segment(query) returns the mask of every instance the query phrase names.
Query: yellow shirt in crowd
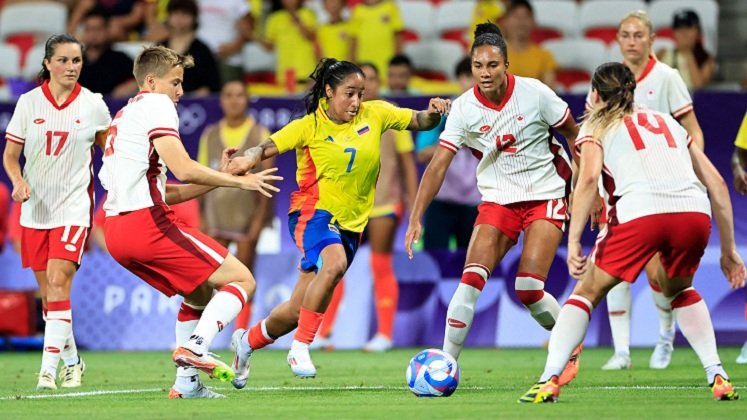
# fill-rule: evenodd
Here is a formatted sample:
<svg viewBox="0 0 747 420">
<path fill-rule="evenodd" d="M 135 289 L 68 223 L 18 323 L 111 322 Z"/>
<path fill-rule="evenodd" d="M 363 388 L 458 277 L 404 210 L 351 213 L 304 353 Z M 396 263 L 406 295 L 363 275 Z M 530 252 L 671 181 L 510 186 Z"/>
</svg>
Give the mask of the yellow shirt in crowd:
<svg viewBox="0 0 747 420">
<path fill-rule="evenodd" d="M 336 23 L 328 23 L 320 26 L 317 32 L 317 40 L 323 57 L 349 61 L 350 57 L 350 46 L 353 28 L 351 26 L 349 20 Z"/>
<path fill-rule="evenodd" d="M 536 44 L 532 43 L 529 48 L 521 52 L 514 51 L 508 44 L 508 51 L 509 71 L 514 75 L 533 78 L 541 80 L 548 71 L 553 71 L 557 69 L 558 65 L 551 53 L 547 50 Z"/>
<path fill-rule="evenodd" d="M 304 37 L 297 25 L 286 10 L 278 10 L 270 15 L 267 20 L 265 36 L 267 40 L 274 44 L 277 59 L 276 70 L 276 79 L 279 84 L 285 84 L 286 72 L 290 69 L 294 70 L 296 80 L 306 80 L 315 69 L 317 61 L 313 42 Z M 303 25 L 312 30 L 316 30 L 316 17 L 312 10 L 305 8 L 300 8 L 297 13 Z"/>
<path fill-rule="evenodd" d="M 397 4 L 392 0 L 385 0 L 373 5 L 360 4 L 353 9 L 350 24 L 355 30 L 354 35 L 357 42 L 357 62 L 371 62 L 377 67 L 381 80 L 385 79 L 388 63 L 395 53 L 395 35 L 405 29 Z"/>
</svg>

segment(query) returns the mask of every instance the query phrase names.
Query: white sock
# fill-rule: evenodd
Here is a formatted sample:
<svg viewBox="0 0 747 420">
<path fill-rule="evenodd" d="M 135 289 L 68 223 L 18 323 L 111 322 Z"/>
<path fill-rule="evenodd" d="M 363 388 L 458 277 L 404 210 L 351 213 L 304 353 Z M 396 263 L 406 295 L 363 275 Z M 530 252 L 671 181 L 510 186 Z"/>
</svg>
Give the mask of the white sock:
<svg viewBox="0 0 747 420">
<path fill-rule="evenodd" d="M 42 358 L 42 369 L 55 376 L 60 359 L 61 353 L 69 336 L 71 335 L 71 317 L 70 300 L 50 302 L 48 304 L 47 320 L 45 328 L 44 343 Z"/>
<path fill-rule="evenodd" d="M 189 339 L 189 348 L 196 347 L 199 353 L 206 351 L 217 334 L 237 316 L 247 301 L 247 294 L 241 287 L 233 283 L 231 283 L 221 288 L 218 293 L 214 295 L 204 310 L 202 315 Z"/>
<path fill-rule="evenodd" d="M 683 334 L 699 358 L 708 375 L 708 368 L 721 364 L 717 349 L 715 335 L 708 309 L 698 292 L 694 288 L 690 287 L 681 292 L 672 299 L 671 306 L 678 323 Z M 707 377 L 709 384 L 713 382 L 713 377 Z"/>
<path fill-rule="evenodd" d="M 452 355 L 457 360 L 463 348 L 465 340 L 473 322 L 475 305 L 483 287 L 486 283 L 489 276 L 489 270 L 484 266 L 476 264 L 467 264 L 464 269 L 461 281 L 456 290 L 450 302 L 447 312 L 447 316 L 444 339 L 443 350 Z"/>
<path fill-rule="evenodd" d="M 659 329 L 660 340 L 673 343 L 675 334 L 674 321 L 674 317 L 671 305 L 671 300 L 663 295 L 661 292 L 651 289 L 651 292 L 656 306 L 659 317 L 660 331 Z"/>
<path fill-rule="evenodd" d="M 631 311 L 631 284 L 627 282 L 623 281 L 610 290 L 606 296 L 607 302 L 609 320 L 611 332 L 615 353 L 628 356 L 630 355 L 630 333 Z"/>
<path fill-rule="evenodd" d="M 193 305 L 182 301 L 175 326 L 175 340 L 176 348 L 186 343 L 193 332 L 202 314 L 205 307 Z M 175 386 L 178 385 L 181 391 L 187 391 L 197 386 L 198 381 L 193 381 L 189 379 L 198 375 L 198 369 L 191 367 L 187 368 L 183 367 L 177 367 Z"/>
<path fill-rule="evenodd" d="M 290 350 L 292 351 L 303 350 L 308 351 L 309 349 L 309 344 L 305 343 L 302 342 L 294 339 L 292 342 Z"/>
<path fill-rule="evenodd" d="M 581 296 L 575 294 L 570 296 L 565 304 L 562 308 L 558 317 L 557 322 L 551 333 L 548 348 L 548 355 L 545 368 L 538 382 L 543 382 L 548 380 L 553 376 L 560 376 L 566 365 L 573 351 L 582 341 L 587 331 L 593 306 L 589 300 Z"/>
<path fill-rule="evenodd" d="M 72 329 L 72 323 L 71 325 L 71 332 L 66 341 L 63 349 L 61 352 L 61 358 L 66 366 L 72 366 L 78 363 L 80 359 L 77 351 L 77 347 Z"/>
<path fill-rule="evenodd" d="M 529 311 L 533 318 L 545 329 L 551 330 L 555 324 L 558 315 L 560 311 L 560 306 L 555 298 L 551 294 L 544 292 L 544 286 L 545 278 L 536 274 L 524 272 L 519 272 L 516 277 L 515 286 L 515 290 L 519 299 L 522 303 Z"/>
</svg>

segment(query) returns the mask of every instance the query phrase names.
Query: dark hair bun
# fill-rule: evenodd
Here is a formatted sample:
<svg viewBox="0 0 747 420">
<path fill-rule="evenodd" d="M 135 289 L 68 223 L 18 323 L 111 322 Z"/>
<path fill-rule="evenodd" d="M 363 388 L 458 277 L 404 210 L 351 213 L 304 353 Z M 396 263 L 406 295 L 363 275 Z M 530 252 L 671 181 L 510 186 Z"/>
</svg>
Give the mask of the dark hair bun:
<svg viewBox="0 0 747 420">
<path fill-rule="evenodd" d="M 500 29 L 495 23 L 488 22 L 478 24 L 474 32 L 474 37 L 476 38 L 483 34 L 487 34 L 492 33 L 502 37 L 502 33 Z"/>
</svg>

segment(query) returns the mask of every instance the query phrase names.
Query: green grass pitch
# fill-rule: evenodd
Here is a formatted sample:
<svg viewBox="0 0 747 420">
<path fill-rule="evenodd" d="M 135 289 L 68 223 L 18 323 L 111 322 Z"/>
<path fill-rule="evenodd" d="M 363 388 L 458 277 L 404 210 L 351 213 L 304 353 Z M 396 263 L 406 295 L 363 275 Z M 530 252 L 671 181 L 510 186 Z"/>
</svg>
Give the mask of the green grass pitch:
<svg viewBox="0 0 747 420">
<path fill-rule="evenodd" d="M 89 368 L 80 389 L 39 392 L 34 390 L 40 358 L 39 353 L 0 353 L 0 418 L 152 419 L 223 418 L 261 419 L 266 418 L 297 419 L 320 418 L 349 419 L 363 418 L 404 419 L 550 418 L 653 418 L 747 418 L 747 401 L 713 402 L 697 357 L 688 347 L 676 347 L 671 368 L 661 371 L 647 369 L 650 349 L 634 349 L 632 370 L 603 373 L 599 368 L 611 354 L 610 349 L 586 349 L 582 357 L 580 374 L 573 383 L 562 390 L 559 404 L 520 405 L 515 401 L 537 378 L 543 367 L 546 351 L 542 349 L 466 349 L 460 358 L 461 382 L 455 394 L 448 398 L 416 398 L 405 387 L 405 368 L 417 349 L 400 349 L 382 354 L 367 354 L 357 351 L 313 352 L 312 356 L 318 368 L 318 378 L 303 380 L 293 378 L 285 362 L 286 352 L 261 350 L 253 355 L 250 382 L 245 390 L 234 390 L 230 384 L 202 378 L 228 398 L 216 400 L 167 400 L 167 390 L 173 382 L 174 371 L 169 352 L 82 352 Z M 734 364 L 739 349 L 723 348 L 720 353 L 725 366 L 742 397 L 747 399 L 747 365 Z M 231 352 L 219 352 L 225 360 L 231 360 Z"/>
</svg>

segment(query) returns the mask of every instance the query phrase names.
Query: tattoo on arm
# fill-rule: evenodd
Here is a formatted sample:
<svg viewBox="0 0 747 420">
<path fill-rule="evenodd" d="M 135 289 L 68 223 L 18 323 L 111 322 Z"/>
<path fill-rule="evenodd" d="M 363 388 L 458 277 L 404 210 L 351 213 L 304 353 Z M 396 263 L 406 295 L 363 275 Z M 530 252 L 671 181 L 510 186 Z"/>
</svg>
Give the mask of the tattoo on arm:
<svg viewBox="0 0 747 420">
<path fill-rule="evenodd" d="M 416 114 L 416 118 L 419 130 L 429 130 L 435 128 L 439 124 L 441 116 L 438 114 L 430 114 L 426 111 L 418 111 Z"/>
</svg>

